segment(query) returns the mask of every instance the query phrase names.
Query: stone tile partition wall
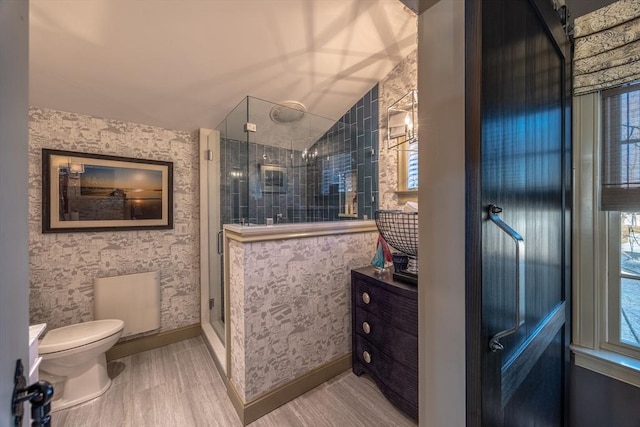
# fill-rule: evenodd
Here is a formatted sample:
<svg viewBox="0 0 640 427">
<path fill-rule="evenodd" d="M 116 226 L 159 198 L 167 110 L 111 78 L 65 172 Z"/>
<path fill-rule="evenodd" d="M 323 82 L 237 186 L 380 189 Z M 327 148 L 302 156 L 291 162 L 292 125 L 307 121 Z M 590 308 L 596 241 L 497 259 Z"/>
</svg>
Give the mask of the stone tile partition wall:
<svg viewBox="0 0 640 427">
<path fill-rule="evenodd" d="M 377 237 L 376 231 L 359 233 L 245 243 L 229 240 L 230 290 L 231 365 L 230 380 L 244 402 L 248 402 L 323 365 L 351 353 L 350 269 L 370 264 Z"/>
<path fill-rule="evenodd" d="M 161 277 L 161 332 L 199 323 L 200 318 L 199 249 L 199 203 L 198 138 L 196 133 L 166 129 L 41 108 L 30 108 L 29 178 L 30 316 L 31 324 L 47 322 L 49 329 L 90 320 L 93 316 L 93 278 L 159 270 Z M 41 234 L 41 148 L 46 148 L 138 158 L 172 161 L 174 165 L 174 230 L 57 233 Z"/>
<path fill-rule="evenodd" d="M 398 175 L 397 171 L 398 151 L 387 149 L 387 108 L 412 89 L 417 89 L 417 50 L 414 50 L 386 76 L 380 84 L 379 111 L 380 135 L 379 171 L 380 209 L 396 209 L 400 207 L 396 192 L 398 188 Z M 419 94 L 419 98 L 429 95 L 427 94 Z"/>
</svg>

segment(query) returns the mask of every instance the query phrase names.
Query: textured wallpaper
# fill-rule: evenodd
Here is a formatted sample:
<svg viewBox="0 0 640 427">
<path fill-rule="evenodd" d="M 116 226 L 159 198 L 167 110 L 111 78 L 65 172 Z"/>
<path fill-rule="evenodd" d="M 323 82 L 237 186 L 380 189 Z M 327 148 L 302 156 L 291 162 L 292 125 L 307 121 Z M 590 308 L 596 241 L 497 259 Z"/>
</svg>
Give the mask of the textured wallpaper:
<svg viewBox="0 0 640 427">
<path fill-rule="evenodd" d="M 392 150 L 387 150 L 387 108 L 413 89 L 417 89 L 417 50 L 414 50 L 386 76 L 384 80 L 379 84 L 380 89 L 379 98 L 379 148 L 379 175 L 380 209 L 395 209 L 399 207 L 396 193 L 398 186 L 397 161 L 398 151 Z"/>
<path fill-rule="evenodd" d="M 245 323 L 244 317 L 245 307 L 244 289 L 242 285 L 244 282 L 244 273 L 243 244 L 236 241 L 230 241 L 228 248 L 229 281 L 230 285 L 229 305 L 230 313 L 229 325 L 231 340 L 231 371 L 230 376 L 240 396 L 245 396 Z"/>
<path fill-rule="evenodd" d="M 29 172 L 30 320 L 31 324 L 47 322 L 49 329 L 93 319 L 93 278 L 159 270 L 161 277 L 161 331 L 169 330 L 198 323 L 200 319 L 199 256 L 199 185 L 198 138 L 197 133 L 169 130 L 151 126 L 97 118 L 91 116 L 39 108 L 30 108 Z M 174 162 L 174 230 L 167 230 L 57 233 L 41 234 L 41 148 L 48 148 L 128 157 L 170 161 Z"/>
<path fill-rule="evenodd" d="M 246 403 L 279 386 L 295 379 L 325 364 L 351 352 L 350 270 L 369 265 L 374 253 L 377 232 L 362 233 L 249 243 L 243 244 L 231 242 L 229 262 L 231 266 L 230 285 L 232 290 L 230 298 L 232 323 L 231 380 Z"/>
</svg>

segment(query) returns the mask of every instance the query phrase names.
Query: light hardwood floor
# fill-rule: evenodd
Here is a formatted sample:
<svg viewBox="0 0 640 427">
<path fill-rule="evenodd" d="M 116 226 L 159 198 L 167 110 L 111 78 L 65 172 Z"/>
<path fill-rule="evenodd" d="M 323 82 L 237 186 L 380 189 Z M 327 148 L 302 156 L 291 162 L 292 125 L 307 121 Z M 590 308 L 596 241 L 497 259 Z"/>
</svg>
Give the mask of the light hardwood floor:
<svg viewBox="0 0 640 427">
<path fill-rule="evenodd" d="M 171 427 L 207 427 L 211 426 L 242 427 L 240 422 L 228 398 L 222 381 L 201 338 L 199 337 L 109 362 L 108 367 L 113 383 L 109 391 L 99 398 L 79 406 L 54 413 L 52 419 L 53 427 L 84 427 L 93 426 L 116 427 L 164 426 Z M 348 427 L 353 426 L 381 426 L 390 427 L 415 426 L 416 424 L 398 411 L 385 399 L 371 380 L 365 376 L 358 377 L 349 371 L 321 385 L 252 423 L 250 427 L 323 426 Z"/>
</svg>

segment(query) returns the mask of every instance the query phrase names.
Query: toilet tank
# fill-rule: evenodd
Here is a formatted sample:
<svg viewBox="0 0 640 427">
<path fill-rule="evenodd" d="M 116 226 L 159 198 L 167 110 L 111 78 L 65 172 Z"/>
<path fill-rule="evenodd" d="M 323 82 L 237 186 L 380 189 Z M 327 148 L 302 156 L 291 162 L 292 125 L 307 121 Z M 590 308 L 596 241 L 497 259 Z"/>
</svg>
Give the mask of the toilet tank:
<svg viewBox="0 0 640 427">
<path fill-rule="evenodd" d="M 120 319 L 124 321 L 124 330 L 121 337 L 128 336 L 155 330 L 160 328 L 160 276 L 159 271 L 148 272 L 100 278 L 94 278 L 94 319 Z"/>
</svg>

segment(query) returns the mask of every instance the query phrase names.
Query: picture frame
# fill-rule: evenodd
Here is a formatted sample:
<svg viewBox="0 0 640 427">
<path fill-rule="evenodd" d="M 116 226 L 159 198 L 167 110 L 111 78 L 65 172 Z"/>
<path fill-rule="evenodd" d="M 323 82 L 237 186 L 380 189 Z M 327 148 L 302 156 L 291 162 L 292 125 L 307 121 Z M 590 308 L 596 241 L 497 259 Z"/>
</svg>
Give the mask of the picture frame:
<svg viewBox="0 0 640 427">
<path fill-rule="evenodd" d="M 286 193 L 287 179 L 287 171 L 285 167 L 273 165 L 268 165 L 260 164 L 263 192 L 270 193 Z"/>
<path fill-rule="evenodd" d="M 42 149 L 42 232 L 47 233 L 157 229 L 173 229 L 173 162 L 131 158 L 49 149 Z"/>
</svg>

